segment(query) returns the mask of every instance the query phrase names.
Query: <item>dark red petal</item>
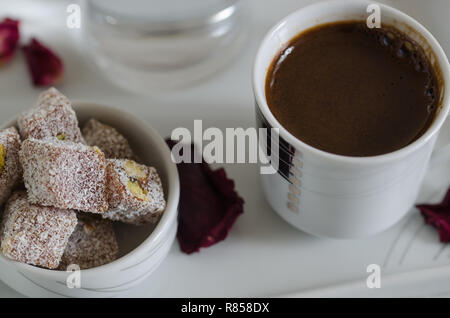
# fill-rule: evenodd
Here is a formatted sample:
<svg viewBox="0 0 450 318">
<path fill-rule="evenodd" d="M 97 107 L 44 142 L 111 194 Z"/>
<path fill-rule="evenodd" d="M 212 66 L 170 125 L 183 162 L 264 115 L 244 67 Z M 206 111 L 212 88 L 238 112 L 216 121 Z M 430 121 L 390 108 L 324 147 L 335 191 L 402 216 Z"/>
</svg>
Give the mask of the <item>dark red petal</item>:
<svg viewBox="0 0 450 318">
<path fill-rule="evenodd" d="M 212 170 L 206 162 L 200 163 L 181 163 L 177 165 L 180 177 L 181 191 L 179 209 L 179 220 L 177 237 L 182 251 L 188 254 L 199 251 L 200 248 L 210 246 L 226 238 L 229 232 L 239 215 L 243 213 L 243 208 L 244 200 L 239 196 L 235 190 L 234 181 L 226 177 L 225 169 Z M 176 143 L 168 139 L 167 142 L 171 149 Z M 195 150 L 195 148 L 192 144 L 192 157 Z"/>
<path fill-rule="evenodd" d="M 26 58 L 26 60 L 33 84 L 36 86 L 48 86 L 57 84 L 62 78 L 64 69 L 62 60 L 52 51 L 47 47 L 34 38 L 33 38 L 30 43 L 22 48 Z"/>
<path fill-rule="evenodd" d="M 0 65 L 5 63 L 10 60 L 16 51 L 17 45 L 20 37 L 19 28 L 19 21 L 7 18 L 0 22 Z"/>
<path fill-rule="evenodd" d="M 416 206 L 420 211 L 426 223 L 431 225 L 437 228 L 440 237 L 440 241 L 445 243 L 450 241 L 450 188 L 446 195 L 441 203 L 432 205 L 430 204 L 421 204 Z"/>
</svg>

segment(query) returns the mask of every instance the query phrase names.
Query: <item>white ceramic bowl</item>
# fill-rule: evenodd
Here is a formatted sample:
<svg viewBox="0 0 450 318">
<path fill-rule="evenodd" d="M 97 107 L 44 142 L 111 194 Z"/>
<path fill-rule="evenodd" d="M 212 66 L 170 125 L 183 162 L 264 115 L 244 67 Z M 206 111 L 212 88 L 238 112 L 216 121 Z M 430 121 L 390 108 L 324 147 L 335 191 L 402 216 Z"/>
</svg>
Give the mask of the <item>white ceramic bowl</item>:
<svg viewBox="0 0 450 318">
<path fill-rule="evenodd" d="M 85 297 L 107 297 L 118 296 L 134 287 L 151 274 L 160 264 L 167 254 L 175 238 L 177 223 L 177 210 L 179 199 L 179 182 L 177 169 L 171 158 L 170 150 L 160 135 L 144 121 L 122 110 L 110 107 L 89 103 L 74 103 L 74 108 L 77 114 L 81 126 L 91 118 L 95 118 L 118 129 L 129 141 L 139 158 L 146 164 L 156 167 L 161 177 L 167 203 L 167 209 L 156 226 L 135 226 L 118 223 L 115 225 L 119 246 L 119 258 L 115 261 L 99 267 L 80 271 L 81 288 L 68 288 L 66 282 L 71 273 L 44 269 L 10 260 L 0 253 L 0 279 L 5 283 L 22 294 L 33 297 L 54 296 Z M 16 119 L 3 124 L 2 128 L 10 127 L 15 125 Z"/>
</svg>

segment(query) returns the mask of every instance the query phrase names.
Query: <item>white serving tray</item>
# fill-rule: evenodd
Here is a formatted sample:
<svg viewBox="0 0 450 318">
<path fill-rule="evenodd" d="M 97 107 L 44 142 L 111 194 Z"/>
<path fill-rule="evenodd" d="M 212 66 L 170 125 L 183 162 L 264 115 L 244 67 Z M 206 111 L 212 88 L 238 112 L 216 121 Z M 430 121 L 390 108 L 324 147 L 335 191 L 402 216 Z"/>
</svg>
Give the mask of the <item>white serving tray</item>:
<svg viewBox="0 0 450 318">
<path fill-rule="evenodd" d="M 169 255 L 158 270 L 138 287 L 125 295 L 132 297 L 203 297 L 326 296 L 335 297 L 358 296 L 380 297 L 385 296 L 450 296 L 450 247 L 439 242 L 437 233 L 433 228 L 426 226 L 416 209 L 412 209 L 408 217 L 389 230 L 374 237 L 358 240 L 330 240 L 316 238 L 295 230 L 274 213 L 264 201 L 258 180 L 258 167 L 253 164 L 226 165 L 227 173 L 235 179 L 238 190 L 245 200 L 245 213 L 238 220 L 227 240 L 193 255 L 181 254 L 177 243 L 173 246 Z M 252 60 L 261 39 L 270 26 L 292 11 L 314 1 L 288 0 L 245 0 L 251 14 L 248 19 L 249 38 L 238 60 L 220 73 L 198 86 L 181 92 L 172 92 L 152 98 L 133 95 L 110 84 L 95 68 L 85 56 L 76 31 L 65 28 L 66 6 L 71 1 L 9 1 L 0 7 L 0 17 L 8 15 L 21 18 L 24 38 L 35 35 L 60 53 L 66 62 L 66 80 L 59 88 L 72 99 L 85 100 L 123 107 L 145 118 L 163 135 L 169 135 L 173 128 L 181 126 L 193 129 L 193 119 L 203 119 L 203 127 L 248 127 L 254 125 L 253 99 L 251 85 Z M 20 53 L 11 64 L 0 69 L 0 118 L 2 122 L 24 109 L 31 107 L 39 91 L 31 88 Z M 445 51 L 450 52 L 450 22 L 448 15 L 450 4 L 447 0 L 390 0 L 385 2 L 409 13 L 430 29 L 440 41 Z M 445 146 L 450 140 L 450 123 L 446 123 L 442 131 L 418 200 L 422 202 L 438 202 L 450 184 L 450 148 Z M 368 289 L 366 285 L 368 264 L 379 264 L 381 268 L 381 289 Z M 16 297 L 21 295 L 0 282 L 0 297 Z M 43 290 L 38 292 L 42 296 L 55 296 Z"/>
</svg>

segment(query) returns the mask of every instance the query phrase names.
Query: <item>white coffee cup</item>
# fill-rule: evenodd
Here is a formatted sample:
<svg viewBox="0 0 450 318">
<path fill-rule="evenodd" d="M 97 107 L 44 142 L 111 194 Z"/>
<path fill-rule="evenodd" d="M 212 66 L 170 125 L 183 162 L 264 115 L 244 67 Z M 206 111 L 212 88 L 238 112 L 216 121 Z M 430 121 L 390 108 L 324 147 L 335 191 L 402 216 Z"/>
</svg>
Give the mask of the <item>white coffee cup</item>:
<svg viewBox="0 0 450 318">
<path fill-rule="evenodd" d="M 447 116 L 450 105 L 450 68 L 446 55 L 437 41 L 426 29 L 411 17 L 391 7 L 379 3 L 382 25 L 390 25 L 405 33 L 422 46 L 437 71 L 442 83 L 439 110 L 433 123 L 423 135 L 415 141 L 402 149 L 383 155 L 368 157 L 349 157 L 329 153 L 310 146 L 290 134 L 276 119 L 269 109 L 265 95 L 265 82 L 268 69 L 275 56 L 295 36 L 305 30 L 325 23 L 348 20 L 360 20 L 364 21 L 368 18 L 367 7 L 375 2 L 360 0 L 322 2 L 300 9 L 282 20 L 268 32 L 259 49 L 254 65 L 253 80 L 258 127 L 279 128 L 279 165 L 277 173 L 261 175 L 261 182 L 265 196 L 271 207 L 289 223 L 301 230 L 319 236 L 339 238 L 353 238 L 373 235 L 390 227 L 406 215 L 414 203 L 439 131 Z"/>
</svg>

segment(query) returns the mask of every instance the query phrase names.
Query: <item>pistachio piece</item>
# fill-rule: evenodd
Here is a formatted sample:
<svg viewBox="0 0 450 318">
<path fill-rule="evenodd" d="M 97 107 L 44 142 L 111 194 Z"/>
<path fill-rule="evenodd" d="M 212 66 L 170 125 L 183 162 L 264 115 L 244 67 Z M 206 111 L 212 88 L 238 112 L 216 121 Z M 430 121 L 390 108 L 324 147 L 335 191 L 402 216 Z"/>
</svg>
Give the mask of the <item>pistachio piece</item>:
<svg viewBox="0 0 450 318">
<path fill-rule="evenodd" d="M 138 182 L 136 182 L 129 180 L 127 184 L 128 187 L 131 192 L 136 198 L 146 201 L 150 201 L 149 197 L 148 196 L 148 192 L 140 186 Z"/>
<path fill-rule="evenodd" d="M 0 173 L 2 173 L 4 169 L 5 164 L 6 150 L 5 146 L 2 144 L 0 144 Z"/>
<path fill-rule="evenodd" d="M 147 178 L 147 174 L 145 170 L 138 164 L 130 160 L 129 160 L 124 164 L 123 168 L 129 177 L 133 178 L 134 179 L 143 179 Z"/>
</svg>

